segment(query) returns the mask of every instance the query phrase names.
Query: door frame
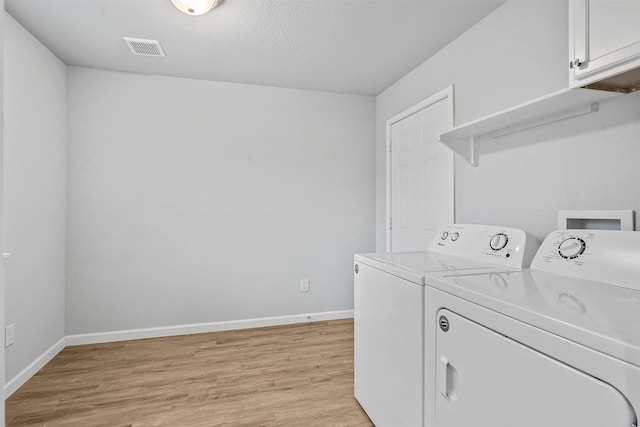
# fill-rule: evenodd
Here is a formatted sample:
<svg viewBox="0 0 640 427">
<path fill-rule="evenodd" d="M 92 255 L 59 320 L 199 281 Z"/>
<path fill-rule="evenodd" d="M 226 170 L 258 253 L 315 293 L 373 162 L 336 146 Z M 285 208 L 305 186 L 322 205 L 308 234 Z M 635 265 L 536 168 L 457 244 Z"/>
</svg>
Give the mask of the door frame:
<svg viewBox="0 0 640 427">
<path fill-rule="evenodd" d="M 391 135 L 391 129 L 392 125 L 440 101 L 444 100 L 448 100 L 448 113 L 447 128 L 442 131 L 448 130 L 454 127 L 454 116 L 455 112 L 454 107 L 454 86 L 451 85 L 407 109 L 386 121 L 386 136 L 385 140 L 386 160 L 386 215 L 385 219 L 386 239 L 386 251 L 391 253 L 391 215 L 392 185 L 391 150 L 392 146 Z M 455 223 L 455 188 L 454 181 L 455 177 L 454 168 L 454 152 L 450 150 L 449 158 L 450 174 L 449 181 L 450 207 L 449 223 Z"/>
</svg>

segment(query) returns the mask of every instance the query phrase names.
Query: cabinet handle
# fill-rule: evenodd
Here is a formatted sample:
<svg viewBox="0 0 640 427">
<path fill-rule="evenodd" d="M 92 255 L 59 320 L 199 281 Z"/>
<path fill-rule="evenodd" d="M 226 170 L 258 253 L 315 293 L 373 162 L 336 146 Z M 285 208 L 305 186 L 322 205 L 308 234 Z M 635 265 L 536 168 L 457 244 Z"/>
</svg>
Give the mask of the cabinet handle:
<svg viewBox="0 0 640 427">
<path fill-rule="evenodd" d="M 583 62 L 578 58 L 577 58 L 572 61 L 570 61 L 569 65 L 570 69 L 578 68 L 583 65 Z"/>
</svg>

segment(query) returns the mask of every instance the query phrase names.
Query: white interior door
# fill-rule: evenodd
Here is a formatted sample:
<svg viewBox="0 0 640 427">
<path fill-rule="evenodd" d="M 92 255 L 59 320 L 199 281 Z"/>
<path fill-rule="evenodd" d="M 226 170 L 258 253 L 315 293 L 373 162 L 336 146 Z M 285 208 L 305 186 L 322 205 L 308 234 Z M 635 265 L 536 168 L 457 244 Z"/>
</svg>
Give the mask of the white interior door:
<svg viewBox="0 0 640 427">
<path fill-rule="evenodd" d="M 439 141 L 439 134 L 452 126 L 452 88 L 442 93 L 388 122 L 388 129 L 390 145 L 390 182 L 388 186 L 390 205 L 387 210 L 390 214 L 387 250 L 396 252 L 426 249 L 438 227 L 454 221 L 453 204 L 453 153 Z"/>
</svg>

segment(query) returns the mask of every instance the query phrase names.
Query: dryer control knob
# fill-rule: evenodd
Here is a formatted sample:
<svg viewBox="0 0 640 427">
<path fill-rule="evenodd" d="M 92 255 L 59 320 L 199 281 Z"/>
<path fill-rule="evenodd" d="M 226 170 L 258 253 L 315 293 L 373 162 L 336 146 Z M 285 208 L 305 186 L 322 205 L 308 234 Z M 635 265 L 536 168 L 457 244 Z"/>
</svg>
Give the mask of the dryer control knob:
<svg viewBox="0 0 640 427">
<path fill-rule="evenodd" d="M 502 233 L 496 233 L 490 240 L 489 244 L 491 249 L 495 251 L 498 251 L 502 249 L 507 245 L 508 241 L 508 237 L 506 234 Z"/>
<path fill-rule="evenodd" d="M 566 259 L 574 259 L 583 254 L 586 248 L 586 244 L 584 240 L 580 238 L 575 237 L 571 237 L 561 242 L 558 248 L 558 252 L 560 256 Z"/>
<path fill-rule="evenodd" d="M 450 240 L 453 241 L 457 241 L 459 237 L 459 233 L 457 232 L 455 232 L 451 234 Z"/>
<path fill-rule="evenodd" d="M 446 240 L 449 234 L 447 231 L 443 231 L 441 235 L 441 240 Z"/>
</svg>

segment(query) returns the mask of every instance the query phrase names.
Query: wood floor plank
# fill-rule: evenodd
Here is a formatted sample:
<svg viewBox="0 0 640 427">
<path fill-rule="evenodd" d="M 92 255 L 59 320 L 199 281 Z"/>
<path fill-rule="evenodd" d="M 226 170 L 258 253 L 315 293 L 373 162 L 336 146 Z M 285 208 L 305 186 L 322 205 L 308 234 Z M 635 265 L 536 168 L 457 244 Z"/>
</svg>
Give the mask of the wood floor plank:
<svg viewBox="0 0 640 427">
<path fill-rule="evenodd" d="M 373 426 L 353 396 L 353 320 L 341 320 L 110 343 L 67 347 L 6 401 L 7 427 L 40 426 L 252 426 L 335 426 L 354 427 Z"/>
</svg>

